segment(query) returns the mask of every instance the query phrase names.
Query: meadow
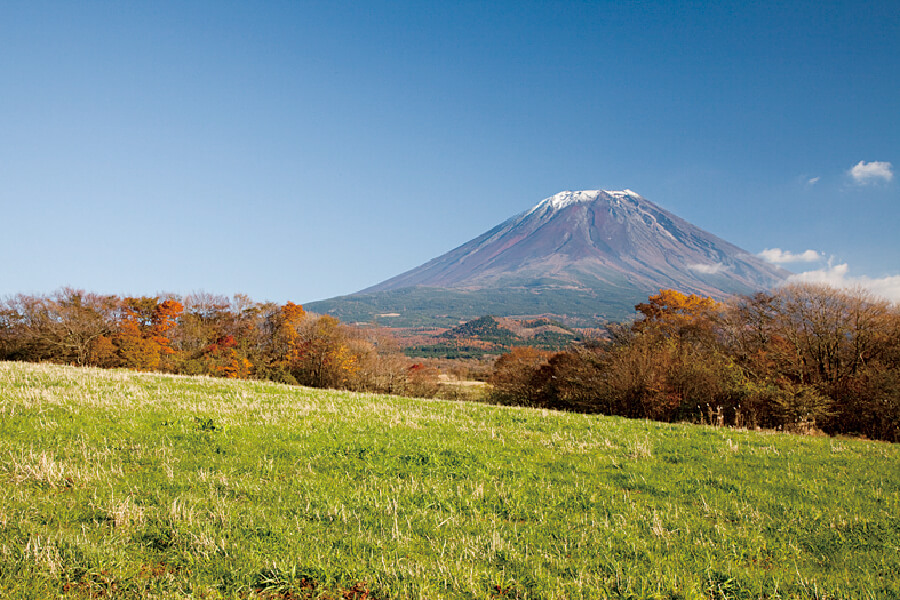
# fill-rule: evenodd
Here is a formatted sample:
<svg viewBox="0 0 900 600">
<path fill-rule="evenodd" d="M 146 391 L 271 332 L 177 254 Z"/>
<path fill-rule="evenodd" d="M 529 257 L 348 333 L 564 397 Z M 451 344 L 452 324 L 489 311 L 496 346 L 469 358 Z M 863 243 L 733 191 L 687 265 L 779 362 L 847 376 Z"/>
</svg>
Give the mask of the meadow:
<svg viewBox="0 0 900 600">
<path fill-rule="evenodd" d="M 312 389 L 271 383 L 0 362 L 0 597 L 9 599 L 84 598 L 468 598 L 707 598 L 900 598 L 900 447 L 883 442 L 748 431 L 480 404 Z"/>
</svg>

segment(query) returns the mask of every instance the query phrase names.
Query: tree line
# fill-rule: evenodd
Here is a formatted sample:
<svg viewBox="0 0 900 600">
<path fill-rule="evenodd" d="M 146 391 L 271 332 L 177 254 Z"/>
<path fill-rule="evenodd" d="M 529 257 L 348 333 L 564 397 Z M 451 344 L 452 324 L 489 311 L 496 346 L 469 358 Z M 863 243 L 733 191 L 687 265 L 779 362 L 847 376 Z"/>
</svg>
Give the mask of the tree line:
<svg viewBox="0 0 900 600">
<path fill-rule="evenodd" d="M 815 429 L 834 434 L 852 434 L 900 442 L 900 308 L 860 290 L 841 290 L 815 285 L 795 285 L 723 302 L 666 289 L 635 307 L 641 317 L 632 323 L 609 327 L 609 339 L 574 344 L 561 353 L 517 346 L 496 360 L 489 380 L 491 402 L 668 421 L 688 421 L 776 429 Z M 17 295 L 0 302 L 0 360 L 49 361 L 65 364 L 235 378 L 252 378 L 319 387 L 425 396 L 455 397 L 449 387 L 440 385 L 438 369 L 427 364 L 410 364 L 395 341 L 378 328 L 349 327 L 331 316 L 307 313 L 299 304 L 258 303 L 240 294 L 231 298 L 203 293 L 185 296 L 121 297 L 65 288 L 48 295 Z"/>
<path fill-rule="evenodd" d="M 0 303 L 0 360 L 49 361 L 65 364 L 235 378 L 255 378 L 293 384 L 364 391 L 403 392 L 406 381 L 406 363 L 396 344 L 377 330 L 348 327 L 331 316 L 309 314 L 298 304 L 257 303 L 240 294 L 231 298 L 203 293 L 185 296 L 127 297 L 95 294 L 65 287 L 50 295 L 15 295 Z"/>
<path fill-rule="evenodd" d="M 531 348 L 516 348 L 496 361 L 490 381 L 495 402 L 669 421 L 689 421 L 775 429 L 814 429 L 833 434 L 862 435 L 879 440 L 900 441 L 900 309 L 861 290 L 840 290 L 818 285 L 793 285 L 723 303 L 711 299 L 666 289 L 635 307 L 641 317 L 632 323 L 611 328 L 609 341 L 573 346 L 563 353 L 542 352 Z"/>
</svg>

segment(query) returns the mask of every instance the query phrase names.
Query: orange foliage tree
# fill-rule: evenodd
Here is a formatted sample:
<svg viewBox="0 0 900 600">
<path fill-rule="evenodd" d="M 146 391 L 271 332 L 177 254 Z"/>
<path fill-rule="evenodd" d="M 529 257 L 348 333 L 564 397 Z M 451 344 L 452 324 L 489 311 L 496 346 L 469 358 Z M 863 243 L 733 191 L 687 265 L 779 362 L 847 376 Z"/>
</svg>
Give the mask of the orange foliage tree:
<svg viewBox="0 0 900 600">
<path fill-rule="evenodd" d="M 160 303 L 157 297 L 124 298 L 118 325 L 118 331 L 112 343 L 118 347 L 118 353 L 122 366 L 139 370 L 154 370 L 163 369 L 168 366 L 168 358 L 175 353 L 167 333 L 175 327 L 184 307 L 180 302 L 170 299 Z"/>
<path fill-rule="evenodd" d="M 317 318 L 308 320 L 300 332 L 302 352 L 303 356 L 299 367 L 294 373 L 300 383 L 317 387 L 347 387 L 357 368 L 357 357 L 351 350 L 348 344 L 348 334 L 337 319 L 328 315 L 324 315 Z"/>
<path fill-rule="evenodd" d="M 651 328 L 668 337 L 683 337 L 709 325 L 711 320 L 716 313 L 722 310 L 723 306 L 712 298 L 693 294 L 687 295 L 672 289 L 662 289 L 659 294 L 650 296 L 648 302 L 637 304 L 634 308 L 643 315 L 642 319 L 635 322 L 633 328 L 636 332 L 641 332 Z"/>
<path fill-rule="evenodd" d="M 267 359 L 266 371 L 272 379 L 286 383 L 298 383 L 293 372 L 300 368 L 304 355 L 303 341 L 300 335 L 300 328 L 306 317 L 303 307 L 292 302 L 288 302 L 273 311 L 267 318 L 267 322 L 269 334 L 266 351 Z"/>
</svg>

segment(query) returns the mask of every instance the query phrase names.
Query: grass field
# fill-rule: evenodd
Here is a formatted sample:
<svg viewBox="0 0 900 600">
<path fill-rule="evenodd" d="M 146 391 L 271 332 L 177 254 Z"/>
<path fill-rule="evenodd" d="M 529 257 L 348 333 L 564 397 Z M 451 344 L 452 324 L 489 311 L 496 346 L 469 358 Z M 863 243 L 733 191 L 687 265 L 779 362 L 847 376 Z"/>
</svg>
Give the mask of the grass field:
<svg viewBox="0 0 900 600">
<path fill-rule="evenodd" d="M 0 362 L 0 598 L 900 598 L 900 447 L 883 443 L 741 431 L 449 402 L 306 389 L 270 384 Z"/>
</svg>

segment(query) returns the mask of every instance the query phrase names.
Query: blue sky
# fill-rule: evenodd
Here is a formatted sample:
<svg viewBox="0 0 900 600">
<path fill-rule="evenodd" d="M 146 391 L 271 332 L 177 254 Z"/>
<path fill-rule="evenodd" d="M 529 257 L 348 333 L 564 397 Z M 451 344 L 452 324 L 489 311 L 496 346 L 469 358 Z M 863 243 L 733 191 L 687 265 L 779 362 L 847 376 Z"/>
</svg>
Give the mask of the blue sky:
<svg viewBox="0 0 900 600">
<path fill-rule="evenodd" d="M 560 190 L 627 188 L 750 252 L 782 260 L 805 256 L 810 261 L 781 263 L 812 278 L 865 283 L 900 298 L 900 13 L 895 2 L 677 2 L 7 2 L 0 4 L 0 294 L 49 292 L 63 284 L 109 294 L 243 292 L 258 300 L 306 302 L 360 290 L 444 253 Z"/>
</svg>

